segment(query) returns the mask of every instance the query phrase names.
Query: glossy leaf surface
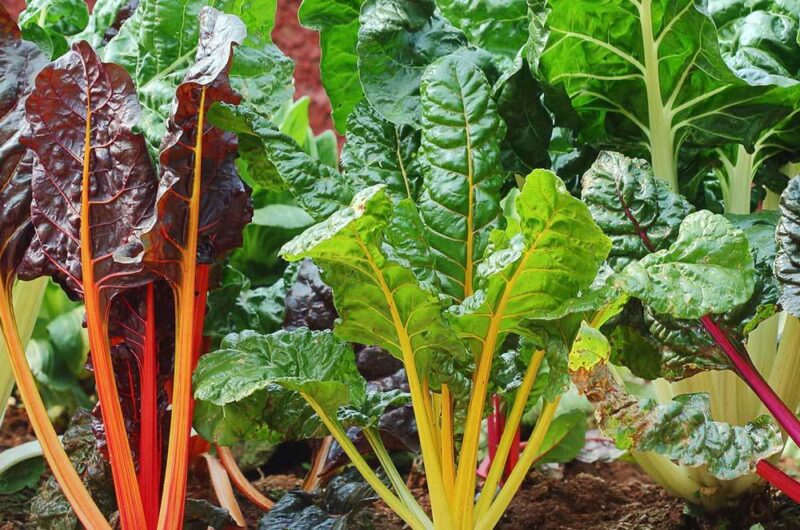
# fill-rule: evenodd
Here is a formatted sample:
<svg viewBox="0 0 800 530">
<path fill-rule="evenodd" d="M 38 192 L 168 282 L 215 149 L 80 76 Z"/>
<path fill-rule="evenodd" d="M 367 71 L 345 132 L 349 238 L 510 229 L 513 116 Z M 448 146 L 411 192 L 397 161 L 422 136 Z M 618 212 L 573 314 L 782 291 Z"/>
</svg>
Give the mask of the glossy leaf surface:
<svg viewBox="0 0 800 530">
<path fill-rule="evenodd" d="M 629 294 L 642 300 L 657 313 L 669 314 L 678 318 L 699 318 L 705 315 L 725 312 L 749 300 L 755 287 L 755 270 L 747 239 L 743 232 L 733 227 L 724 217 L 705 211 L 700 211 L 687 216 L 681 226 L 677 239 L 669 248 L 656 252 L 626 266 L 621 279 L 623 287 Z"/>
<path fill-rule="evenodd" d="M 84 277 L 92 278 L 92 284 L 85 288 L 98 290 L 101 304 L 105 304 L 120 289 L 142 283 L 141 246 L 136 232 L 151 222 L 157 181 L 146 148 L 144 137 L 133 132 L 140 110 L 130 76 L 119 66 L 101 62 L 96 53 L 85 43 L 79 43 L 67 54 L 44 68 L 37 78 L 35 91 L 27 98 L 26 111 L 30 129 L 23 141 L 35 154 L 32 182 L 33 198 L 31 214 L 36 234 L 20 269 L 20 276 L 27 279 L 49 274 L 77 297 L 84 296 Z M 83 270 L 82 258 L 92 265 L 92 271 Z M 88 238 L 92 248 L 80 248 L 84 238 Z"/>
<path fill-rule="evenodd" d="M 421 82 L 422 122 L 422 146 L 420 162 L 423 174 L 423 190 L 419 203 L 443 292 L 458 301 L 474 293 L 476 270 L 483 258 L 489 238 L 500 211 L 500 189 L 505 175 L 500 166 L 500 144 L 505 134 L 505 127 L 496 110 L 487 79 L 477 67 L 453 55 L 436 62 L 426 70 Z"/>
<path fill-rule="evenodd" d="M 46 61 L 36 46 L 22 40 L 19 30 L 4 9 L 0 8 L 0 69 L 3 73 L 4 81 L 0 86 L 0 151 L 0 202 L 3 206 L 2 221 L 0 225 L 0 288 L 7 290 L 11 288 L 15 270 L 23 256 L 33 234 L 33 228 L 30 220 L 32 155 L 26 155 L 26 148 L 21 141 L 25 112 L 25 99 L 33 88 L 34 78 Z"/>
</svg>

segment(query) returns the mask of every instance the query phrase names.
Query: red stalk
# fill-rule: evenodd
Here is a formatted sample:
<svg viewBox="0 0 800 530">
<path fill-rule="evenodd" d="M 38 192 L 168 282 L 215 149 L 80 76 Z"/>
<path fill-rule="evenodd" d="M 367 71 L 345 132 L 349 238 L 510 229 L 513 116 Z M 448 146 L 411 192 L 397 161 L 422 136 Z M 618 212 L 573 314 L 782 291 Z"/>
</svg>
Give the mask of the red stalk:
<svg viewBox="0 0 800 530">
<path fill-rule="evenodd" d="M 793 412 L 788 408 L 755 368 L 749 360 L 749 358 L 745 358 L 729 339 L 725 333 L 710 316 L 703 316 L 700 321 L 732 362 L 742 380 L 752 389 L 776 420 L 792 439 L 795 443 L 800 444 L 800 422 Z"/>
<path fill-rule="evenodd" d="M 779 469 L 767 460 L 762 460 L 757 463 L 756 470 L 759 475 L 777 489 L 781 491 L 798 504 L 800 504 L 800 483 Z"/>
<path fill-rule="evenodd" d="M 148 529 L 153 529 L 157 526 L 160 499 L 162 448 L 158 404 L 158 376 L 159 372 L 156 328 L 154 283 L 147 284 L 146 301 L 145 334 L 141 380 L 141 421 L 140 444 L 140 464 L 139 481 L 145 513 L 145 518 Z"/>
</svg>

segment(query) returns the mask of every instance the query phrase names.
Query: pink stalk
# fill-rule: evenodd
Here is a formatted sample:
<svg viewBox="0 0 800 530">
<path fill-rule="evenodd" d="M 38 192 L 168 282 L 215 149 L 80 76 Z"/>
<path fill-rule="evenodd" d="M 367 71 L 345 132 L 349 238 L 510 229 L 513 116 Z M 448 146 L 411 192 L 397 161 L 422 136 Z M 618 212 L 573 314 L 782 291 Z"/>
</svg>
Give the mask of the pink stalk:
<svg viewBox="0 0 800 530">
<path fill-rule="evenodd" d="M 731 361 L 742 379 L 753 391 L 764 404 L 776 420 L 792 439 L 795 443 L 800 444 L 800 421 L 794 413 L 788 408 L 747 358 L 738 350 L 719 326 L 710 316 L 705 316 L 700 319 L 704 326 Z"/>
<path fill-rule="evenodd" d="M 800 504 L 800 483 L 779 469 L 767 460 L 762 460 L 757 463 L 756 469 L 758 474 L 776 488 L 781 491 L 798 504 Z"/>
</svg>

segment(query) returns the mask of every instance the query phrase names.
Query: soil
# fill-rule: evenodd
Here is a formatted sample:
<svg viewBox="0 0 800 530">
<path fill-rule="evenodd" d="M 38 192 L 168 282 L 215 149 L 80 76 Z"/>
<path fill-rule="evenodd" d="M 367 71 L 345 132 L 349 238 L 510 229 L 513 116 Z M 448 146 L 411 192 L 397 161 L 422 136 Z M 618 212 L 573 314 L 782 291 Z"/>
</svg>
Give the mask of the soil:
<svg viewBox="0 0 800 530">
<path fill-rule="evenodd" d="M 5 416 L 0 433 L 0 451 L 36 439 L 28 419 L 25 409 L 15 403 L 7 405 Z"/>
</svg>

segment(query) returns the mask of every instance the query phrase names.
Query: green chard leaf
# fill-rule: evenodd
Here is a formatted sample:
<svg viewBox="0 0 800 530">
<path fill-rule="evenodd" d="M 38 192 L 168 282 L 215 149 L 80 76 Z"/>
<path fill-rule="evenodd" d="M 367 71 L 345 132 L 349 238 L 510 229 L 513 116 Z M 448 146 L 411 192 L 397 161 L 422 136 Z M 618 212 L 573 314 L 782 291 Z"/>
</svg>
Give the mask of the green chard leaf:
<svg viewBox="0 0 800 530">
<path fill-rule="evenodd" d="M 410 2 L 403 0 L 366 0 L 361 10 L 357 49 L 359 77 L 367 100 L 384 118 L 395 124 L 419 127 L 421 108 L 419 93 L 421 79 L 426 68 L 437 59 L 455 52 L 460 59 L 491 69 L 491 57 L 484 51 L 470 48 L 464 35 L 436 12 L 436 3 L 432 0 L 421 0 Z"/>
<path fill-rule="evenodd" d="M 356 48 L 358 43 L 359 23 L 359 16 L 362 0 L 303 0 L 298 13 L 300 22 L 305 26 L 319 31 L 321 52 L 320 67 L 322 82 L 331 101 L 333 122 L 340 134 L 345 134 L 348 117 L 364 95 L 358 73 Z"/>
<path fill-rule="evenodd" d="M 671 315 L 678 318 L 699 318 L 705 315 L 725 312 L 749 300 L 754 290 L 756 274 L 746 235 L 722 216 L 705 211 L 701 211 L 688 215 L 681 225 L 677 239 L 670 247 L 648 255 L 639 261 L 628 264 L 619 277 L 621 287 L 632 296 L 641 300 L 657 313 Z"/>
<path fill-rule="evenodd" d="M 782 87 L 754 87 L 731 72 L 720 53 L 715 25 L 695 7 L 694 0 L 613 0 L 599 4 L 590 0 L 529 0 L 531 21 L 528 59 L 545 82 L 565 89 L 584 124 L 581 132 L 596 147 L 614 147 L 638 156 L 649 155 L 657 177 L 666 181 L 676 190 L 678 182 L 678 154 L 682 147 L 710 147 L 715 145 L 744 144 L 751 152 L 765 129 L 778 123 L 793 111 L 793 105 Z"/>
<path fill-rule="evenodd" d="M 229 443 L 250 430 L 263 436 L 267 433 L 275 433 L 286 439 L 302 439 L 323 432 L 321 422 L 299 393 L 309 394 L 329 413 L 335 417 L 340 406 L 348 405 L 363 406 L 367 399 L 366 382 L 357 370 L 352 349 L 348 344 L 327 331 L 316 331 L 301 328 L 291 331 L 279 331 L 268 336 L 251 331 L 230 335 L 224 339 L 219 349 L 202 357 L 194 374 L 195 397 L 199 405 L 194 419 L 199 433 L 211 440 Z M 255 438 L 251 432 L 246 438 Z"/>
<path fill-rule="evenodd" d="M 306 153 L 298 143 L 269 120 L 251 109 L 248 105 L 231 106 L 215 105 L 209 114 L 209 121 L 221 128 L 237 132 L 239 139 L 239 151 L 242 158 L 247 161 L 249 175 L 257 186 L 270 190 L 276 190 L 288 187 L 299 205 L 315 220 L 323 220 L 339 209 L 347 205 L 354 195 L 346 178 L 335 169 Z"/>
<path fill-rule="evenodd" d="M 608 366 L 609 344 L 597 330 L 584 326 L 570 355 L 570 374 L 579 391 L 587 397 L 594 407 L 599 428 L 622 449 L 656 452 L 680 464 L 695 467 L 706 465 L 710 473 L 721 479 L 731 479 L 753 472 L 758 461 L 781 451 L 783 444 L 779 428 L 769 416 L 763 415 L 743 426 L 733 426 L 711 420 L 710 401 L 707 394 L 690 394 L 678 396 L 668 403 L 658 404 L 646 400 L 641 402 L 627 393 Z M 592 338 L 583 341 L 584 333 Z"/>
<path fill-rule="evenodd" d="M 253 330 L 263 334 L 279 330 L 283 324 L 284 300 L 287 288 L 282 279 L 267 287 L 251 288 L 250 281 L 241 272 L 229 267 L 220 287 L 208 293 L 204 335 L 211 337 L 221 338 L 239 330 Z"/>
<path fill-rule="evenodd" d="M 134 13 L 123 25 L 118 33 L 103 49 L 103 60 L 121 65 L 132 74 L 143 110 L 139 126 L 144 133 L 153 152 L 157 151 L 166 130 L 166 124 L 176 87 L 182 82 L 198 51 L 199 26 L 196 22 L 203 7 L 208 5 L 241 18 L 248 30 L 248 37 L 236 50 L 230 77 L 233 88 L 245 101 L 267 117 L 271 117 L 291 94 L 291 64 L 268 40 L 274 20 L 276 2 L 270 0 L 266 6 L 251 0 L 142 0 Z"/>
<path fill-rule="evenodd" d="M 784 86 L 795 85 L 800 77 L 800 44 L 797 37 L 800 30 L 800 4 L 779 0 L 764 0 L 757 2 L 742 0 L 700 0 L 701 11 L 711 18 L 717 30 L 720 51 L 726 63 L 737 76 L 754 85 L 774 84 Z"/>
<path fill-rule="evenodd" d="M 451 311 L 454 324 L 463 335 L 479 341 L 498 340 L 489 334 L 494 333 L 501 337 L 511 331 L 525 335 L 529 334 L 524 321 L 535 319 L 556 319 L 569 312 L 571 303 L 583 289 L 589 288 L 612 244 L 593 221 L 587 207 L 579 200 L 571 196 L 563 184 L 552 172 L 537 169 L 528 176 L 521 192 L 516 199 L 516 211 L 519 217 L 519 228 L 510 227 L 504 235 L 496 231 L 495 239 L 499 244 L 490 249 L 485 260 L 478 266 L 478 283 L 482 288 Z"/>
<path fill-rule="evenodd" d="M 640 259 L 652 252 L 666 248 L 675 241 L 681 221 L 695 209 L 682 196 L 670 190 L 665 182 L 654 177 L 650 166 L 645 160 L 629 158 L 619 153 L 605 151 L 600 153 L 596 161 L 583 176 L 581 197 L 589 208 L 594 220 L 611 239 L 613 245 L 608 261 L 615 270 L 621 270 L 630 263 Z"/>
<path fill-rule="evenodd" d="M 477 67 L 454 56 L 448 56 L 437 61 L 427 69 L 421 83 L 421 94 L 423 117 L 422 149 L 420 161 L 423 173 L 423 188 L 418 207 L 422 216 L 444 293 L 459 301 L 474 293 L 476 273 L 486 251 L 491 230 L 495 227 L 500 210 L 500 191 L 505 175 L 500 166 L 500 143 L 505 135 L 505 126 L 497 112 L 487 80 Z"/>
<path fill-rule="evenodd" d="M 323 269 L 323 279 L 334 291 L 335 303 L 341 319 L 334 332 L 344 340 L 380 346 L 399 358 L 403 359 L 402 343 L 407 341 L 419 367 L 424 367 L 433 352 L 461 353 L 461 346 L 443 322 L 441 304 L 437 296 L 421 285 L 405 260 L 396 261 L 388 257 L 397 251 L 390 248 L 384 251 L 382 238 L 392 218 L 392 204 L 383 186 L 373 186 L 358 193 L 349 207 L 338 212 L 285 245 L 281 252 L 285 259 L 293 262 L 308 256 Z"/>
<path fill-rule="evenodd" d="M 800 317 L 800 178 L 795 177 L 789 184 L 781 197 L 780 206 L 781 217 L 776 230 L 776 237 L 778 244 L 777 254 L 775 260 L 775 274 L 780 286 L 780 303 L 785 310 L 796 317 Z"/>
<path fill-rule="evenodd" d="M 52 60 L 57 58 L 66 53 L 69 49 L 68 37 L 75 35 L 85 29 L 89 20 L 89 12 L 85 0 L 28 0 L 26 9 L 19 15 L 19 25 L 24 39 L 36 43 L 45 55 Z"/>
<path fill-rule="evenodd" d="M 416 199 L 420 185 L 420 169 L 416 160 L 416 155 L 420 145 L 420 133 L 408 126 L 398 126 L 383 119 L 365 100 L 358 103 L 348 118 L 346 141 L 341 154 L 342 169 L 352 188 L 359 189 L 378 184 L 385 184 L 388 193 L 398 200 L 405 198 Z"/>
<path fill-rule="evenodd" d="M 520 49 L 526 44 L 528 27 L 527 4 L 525 0 L 438 0 L 437 5 L 444 16 L 465 33 L 470 43 L 491 53 L 504 70 L 511 64 Z"/>
<path fill-rule="evenodd" d="M 139 3 L 139 0 L 100 0 L 95 3 L 85 29 L 71 38 L 72 43 L 78 40 L 85 40 L 96 49 L 100 48 L 116 35 L 123 23 L 132 15 Z"/>
</svg>

